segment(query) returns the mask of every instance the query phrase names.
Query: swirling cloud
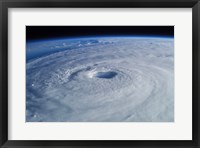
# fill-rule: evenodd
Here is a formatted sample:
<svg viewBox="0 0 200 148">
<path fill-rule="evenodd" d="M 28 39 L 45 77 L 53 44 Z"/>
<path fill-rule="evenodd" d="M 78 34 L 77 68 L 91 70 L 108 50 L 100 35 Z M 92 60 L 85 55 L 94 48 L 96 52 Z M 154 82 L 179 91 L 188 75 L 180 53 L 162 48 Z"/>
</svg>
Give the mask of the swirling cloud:
<svg viewBox="0 0 200 148">
<path fill-rule="evenodd" d="M 26 121 L 32 121 L 51 122 L 70 121 L 81 122 L 79 121 L 106 122 L 132 121 L 139 122 L 168 122 L 174 120 L 174 40 L 171 38 L 125 37 L 103 37 L 99 38 L 88 38 L 55 40 L 38 42 L 27 44 L 27 48 L 33 51 L 46 50 L 52 54 L 43 54 L 39 57 L 28 61 L 26 65 Z"/>
</svg>

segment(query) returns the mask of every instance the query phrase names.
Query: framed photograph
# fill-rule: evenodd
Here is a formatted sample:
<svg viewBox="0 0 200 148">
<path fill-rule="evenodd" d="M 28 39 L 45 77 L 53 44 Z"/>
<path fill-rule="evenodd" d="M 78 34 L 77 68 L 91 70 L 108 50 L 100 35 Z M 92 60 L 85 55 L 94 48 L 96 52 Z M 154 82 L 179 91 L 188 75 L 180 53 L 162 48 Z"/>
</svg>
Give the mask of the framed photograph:
<svg viewBox="0 0 200 148">
<path fill-rule="evenodd" d="M 199 25 L 200 5 L 198 0 L 129 0 L 125 1 L 119 0 L 98 1 L 82 0 L 71 1 L 67 0 L 9 0 L 0 2 L 1 17 L 0 60 L 1 69 L 0 73 L 1 79 L 0 88 L 1 92 L 0 99 L 0 108 L 1 148 L 20 147 L 122 147 L 188 147 L 199 147 L 199 96 L 198 92 L 199 86 Z"/>
</svg>

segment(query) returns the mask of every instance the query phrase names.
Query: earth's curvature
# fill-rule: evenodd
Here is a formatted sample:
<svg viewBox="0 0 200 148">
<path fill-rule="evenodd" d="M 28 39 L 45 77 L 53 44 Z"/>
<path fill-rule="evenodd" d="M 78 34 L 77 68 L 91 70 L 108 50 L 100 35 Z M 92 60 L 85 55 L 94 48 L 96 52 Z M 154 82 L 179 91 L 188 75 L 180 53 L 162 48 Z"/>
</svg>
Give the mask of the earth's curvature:
<svg viewBox="0 0 200 148">
<path fill-rule="evenodd" d="M 91 122 L 131 122 L 170 122 L 174 121 L 174 38 L 151 37 L 97 37 L 93 38 L 82 38 L 46 40 L 41 41 L 27 42 L 26 86 L 26 121 L 29 122 Z"/>
</svg>

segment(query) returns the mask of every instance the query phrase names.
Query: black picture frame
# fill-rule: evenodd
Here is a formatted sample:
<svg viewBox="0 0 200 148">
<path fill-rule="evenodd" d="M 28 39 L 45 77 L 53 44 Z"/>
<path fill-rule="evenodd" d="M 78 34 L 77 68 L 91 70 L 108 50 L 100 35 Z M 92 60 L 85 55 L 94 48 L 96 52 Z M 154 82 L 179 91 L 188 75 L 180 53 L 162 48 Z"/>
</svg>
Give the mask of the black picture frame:
<svg viewBox="0 0 200 148">
<path fill-rule="evenodd" d="M 199 114 L 200 116 L 199 86 L 200 82 L 199 75 L 200 58 L 199 45 L 200 42 L 199 37 L 200 33 L 199 29 L 200 25 L 200 2 L 197 0 L 0 0 L 0 23 L 1 21 L 0 30 L 1 35 L 0 38 L 0 144 L 2 148 L 19 148 L 24 147 L 28 148 L 39 147 L 92 147 L 139 147 L 143 148 L 148 147 L 163 147 L 167 148 L 180 147 L 188 148 L 195 147 L 195 148 L 200 146 L 200 130 L 199 126 L 200 120 Z M 68 141 L 70 140 L 62 141 L 57 140 L 55 141 L 46 140 L 44 141 L 38 141 L 12 140 L 8 140 L 8 74 L 8 8 L 48 8 L 46 7 L 59 8 L 192 8 L 192 29 L 193 27 L 192 35 L 193 39 L 192 40 L 192 57 L 193 55 L 192 64 L 192 129 L 192 140 L 152 140 L 154 141 L 146 140 L 118 140 L 113 141 L 109 140 L 105 141 L 101 140 L 88 140 L 86 141 L 82 140 Z"/>
</svg>

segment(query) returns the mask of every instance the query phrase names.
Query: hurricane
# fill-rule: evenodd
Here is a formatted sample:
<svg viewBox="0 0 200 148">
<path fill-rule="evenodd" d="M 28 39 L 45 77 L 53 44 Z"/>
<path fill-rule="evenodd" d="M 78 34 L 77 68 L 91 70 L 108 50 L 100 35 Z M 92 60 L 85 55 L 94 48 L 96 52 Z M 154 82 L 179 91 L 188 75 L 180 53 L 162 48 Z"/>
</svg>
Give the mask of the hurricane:
<svg viewBox="0 0 200 148">
<path fill-rule="evenodd" d="M 69 38 L 45 40 L 32 42 L 28 42 L 26 46 L 27 50 L 26 72 L 26 121 L 29 122 L 174 122 L 174 38 L 160 37 L 139 37 L 135 36 L 131 37 L 97 37 Z"/>
</svg>

